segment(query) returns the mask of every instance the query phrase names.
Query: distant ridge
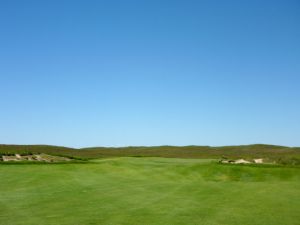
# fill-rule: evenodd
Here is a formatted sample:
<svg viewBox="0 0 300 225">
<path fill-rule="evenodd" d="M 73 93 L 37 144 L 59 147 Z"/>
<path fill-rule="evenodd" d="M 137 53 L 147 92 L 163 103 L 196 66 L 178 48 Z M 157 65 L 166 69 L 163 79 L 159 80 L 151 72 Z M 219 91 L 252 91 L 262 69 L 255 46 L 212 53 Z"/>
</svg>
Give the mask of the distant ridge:
<svg viewBox="0 0 300 225">
<path fill-rule="evenodd" d="M 258 158 L 256 157 L 268 158 L 271 160 L 278 160 L 284 158 L 300 158 L 300 147 L 290 147 L 273 145 L 261 144 L 234 146 L 210 147 L 212 146 L 140 146 L 118 147 L 96 147 L 82 148 L 78 149 L 60 146 L 42 145 L 12 145 L 0 144 L 0 154 L 13 154 L 17 153 L 21 154 L 32 153 L 41 153 L 78 158 L 87 159 L 117 157 L 157 157 L 180 158 L 219 158 L 223 157 L 234 158 Z"/>
</svg>

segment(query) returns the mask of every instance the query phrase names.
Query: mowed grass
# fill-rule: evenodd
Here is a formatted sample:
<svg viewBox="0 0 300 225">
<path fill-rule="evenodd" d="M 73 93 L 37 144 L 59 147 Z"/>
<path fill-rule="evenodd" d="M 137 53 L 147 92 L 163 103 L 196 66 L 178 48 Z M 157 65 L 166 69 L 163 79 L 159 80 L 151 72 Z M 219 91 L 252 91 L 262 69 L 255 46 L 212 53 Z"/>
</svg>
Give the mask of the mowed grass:
<svg viewBox="0 0 300 225">
<path fill-rule="evenodd" d="M 90 163 L 76 164 L 0 164 L 0 225 L 90 225 L 94 224 L 115 225 L 233 225 L 298 225 L 300 220 L 300 167 L 222 165 L 210 160 L 192 159 L 137 158 L 116 158 L 110 159 L 96 160 Z"/>
</svg>

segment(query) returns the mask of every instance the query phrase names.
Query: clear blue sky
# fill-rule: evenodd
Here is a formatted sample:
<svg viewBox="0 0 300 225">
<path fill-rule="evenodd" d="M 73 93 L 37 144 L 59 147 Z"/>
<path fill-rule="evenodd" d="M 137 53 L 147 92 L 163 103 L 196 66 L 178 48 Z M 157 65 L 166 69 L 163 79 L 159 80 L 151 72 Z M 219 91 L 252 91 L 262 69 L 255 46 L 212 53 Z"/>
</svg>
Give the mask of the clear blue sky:
<svg viewBox="0 0 300 225">
<path fill-rule="evenodd" d="M 260 143 L 300 146 L 300 0 L 244 0 L 213 1 L 172 0 L 80 1 L 72 0 L 31 1 L 1 0 L 0 5 L 0 143 L 29 144 L 49 144 L 79 147 L 92 146 L 165 145 L 232 145 Z"/>
</svg>

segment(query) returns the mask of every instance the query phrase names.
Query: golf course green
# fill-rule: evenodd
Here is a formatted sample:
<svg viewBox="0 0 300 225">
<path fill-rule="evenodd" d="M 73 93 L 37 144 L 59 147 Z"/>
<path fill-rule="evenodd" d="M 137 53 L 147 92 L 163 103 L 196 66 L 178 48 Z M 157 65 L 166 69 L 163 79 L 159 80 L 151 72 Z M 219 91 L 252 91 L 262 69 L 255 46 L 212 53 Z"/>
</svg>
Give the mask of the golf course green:
<svg viewBox="0 0 300 225">
<path fill-rule="evenodd" d="M 213 160 L 197 159 L 192 159 L 124 157 L 120 158 L 94 160 L 84 163 L 38 164 L 0 164 L 0 225 L 95 225 L 99 224 L 108 225 L 240 225 L 298 225 L 300 220 L 300 168 L 291 166 L 261 165 L 226 165 L 220 164 Z"/>
</svg>

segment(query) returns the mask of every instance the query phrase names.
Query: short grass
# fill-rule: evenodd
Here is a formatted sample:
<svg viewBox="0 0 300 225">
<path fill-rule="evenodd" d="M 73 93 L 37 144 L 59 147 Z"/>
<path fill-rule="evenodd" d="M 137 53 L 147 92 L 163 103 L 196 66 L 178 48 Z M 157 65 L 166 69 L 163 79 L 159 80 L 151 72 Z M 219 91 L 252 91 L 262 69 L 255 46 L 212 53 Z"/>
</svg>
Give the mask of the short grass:
<svg viewBox="0 0 300 225">
<path fill-rule="evenodd" d="M 298 225 L 300 220 L 300 168 L 283 166 L 262 166 L 222 165 L 210 160 L 193 159 L 139 158 L 123 158 L 95 160 L 89 163 L 77 164 L 0 164 L 0 225 L 112 225 L 228 225 Z"/>
</svg>

